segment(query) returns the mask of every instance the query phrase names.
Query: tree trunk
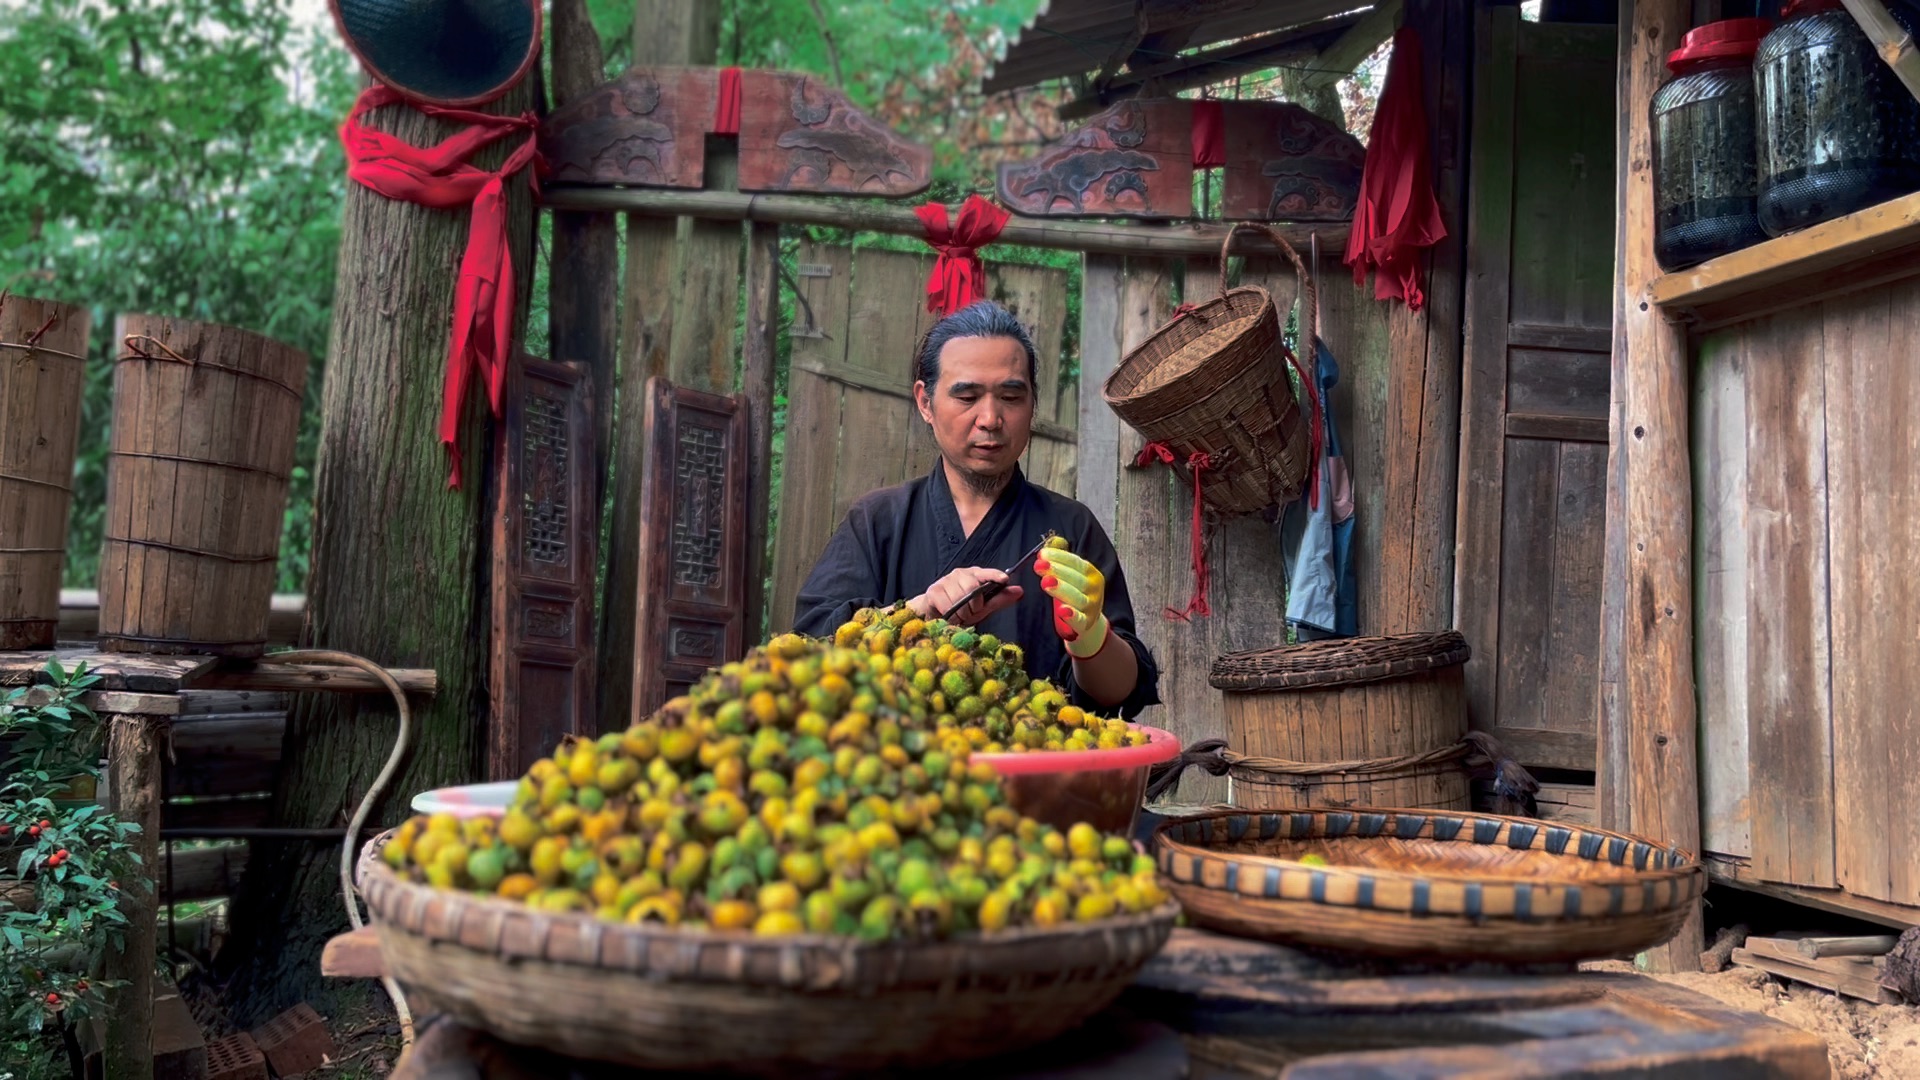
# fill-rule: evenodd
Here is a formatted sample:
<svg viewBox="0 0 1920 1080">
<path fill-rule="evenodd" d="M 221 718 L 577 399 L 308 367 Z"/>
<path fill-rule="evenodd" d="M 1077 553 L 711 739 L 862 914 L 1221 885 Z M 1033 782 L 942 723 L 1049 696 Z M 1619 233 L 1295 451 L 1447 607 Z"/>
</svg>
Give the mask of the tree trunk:
<svg viewBox="0 0 1920 1080">
<path fill-rule="evenodd" d="M 482 384 L 471 387 L 461 433 L 464 487 L 449 490 L 447 455 L 437 438 L 455 282 L 468 231 L 468 210 L 434 210 L 387 198 L 342 178 L 348 187 L 323 397 L 305 644 L 360 654 L 382 665 L 431 668 L 438 672 L 438 694 L 414 700 L 409 756 L 372 818 L 389 825 L 405 818 L 413 793 L 476 779 L 482 766 L 487 695 L 492 425 Z M 319 960 L 324 941 L 347 928 L 334 843 L 255 842 L 251 868 L 235 905 L 232 937 L 222 952 L 237 1021 L 254 1023 L 303 1000 L 325 1003 L 341 986 L 322 983 Z M 389 699 L 375 694 L 301 694 L 289 716 L 273 824 L 292 827 L 344 826 L 394 746 L 398 720 Z M 519 295 L 514 298 L 516 331 L 523 326 L 533 250 L 532 209 L 526 175 L 507 183 L 510 240 Z M 417 146 L 428 146 L 458 130 L 404 106 L 371 113 L 370 123 Z M 529 109 L 537 87 L 529 79 L 486 110 L 513 115 Z M 510 134 L 477 155 L 474 165 L 496 169 L 521 140 Z"/>
</svg>

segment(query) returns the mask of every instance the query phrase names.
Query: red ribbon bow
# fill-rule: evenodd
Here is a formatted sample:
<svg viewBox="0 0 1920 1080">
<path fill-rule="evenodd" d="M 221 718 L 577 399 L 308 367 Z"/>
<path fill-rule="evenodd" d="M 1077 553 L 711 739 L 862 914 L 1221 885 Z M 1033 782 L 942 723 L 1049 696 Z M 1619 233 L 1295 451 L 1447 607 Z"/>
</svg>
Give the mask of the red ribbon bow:
<svg viewBox="0 0 1920 1080">
<path fill-rule="evenodd" d="M 949 224 L 947 206 L 931 201 L 914 211 L 924 225 L 926 242 L 939 253 L 928 282 L 927 310 L 943 316 L 967 306 L 984 294 L 984 269 L 976 250 L 994 241 L 1010 218 L 1006 211 L 974 194 L 969 194 L 953 224 Z"/>
<path fill-rule="evenodd" d="M 1186 463 L 1193 475 L 1194 492 L 1190 542 L 1195 584 L 1194 592 L 1185 609 L 1177 610 L 1169 606 L 1163 610 L 1163 616 L 1170 620 L 1189 621 L 1191 615 L 1207 616 L 1211 615 L 1208 597 L 1210 580 L 1206 557 L 1201 488 L 1202 473 L 1213 465 L 1210 455 L 1204 452 L 1195 452 L 1189 455 Z M 1171 466 L 1178 460 L 1173 451 L 1162 442 L 1147 442 L 1132 463 L 1135 468 L 1147 467 L 1157 460 Z"/>
<path fill-rule="evenodd" d="M 458 428 L 467 387 L 476 372 L 484 378 L 493 415 L 500 416 L 502 388 L 511 344 L 515 283 L 509 246 L 504 185 L 509 177 L 538 162 L 535 115 L 500 116 L 411 102 L 385 85 L 374 85 L 361 94 L 339 132 L 349 161 L 349 178 L 386 197 L 438 209 L 472 206 L 469 233 L 457 280 L 439 436 L 450 455 L 449 488 L 461 486 L 461 457 L 458 445 Z M 470 126 L 432 147 L 415 147 L 394 136 L 361 125 L 362 117 L 374 109 L 404 102 L 431 116 Z M 523 130 L 527 139 L 496 172 L 483 170 L 465 163 L 469 157 L 496 140 Z"/>
</svg>

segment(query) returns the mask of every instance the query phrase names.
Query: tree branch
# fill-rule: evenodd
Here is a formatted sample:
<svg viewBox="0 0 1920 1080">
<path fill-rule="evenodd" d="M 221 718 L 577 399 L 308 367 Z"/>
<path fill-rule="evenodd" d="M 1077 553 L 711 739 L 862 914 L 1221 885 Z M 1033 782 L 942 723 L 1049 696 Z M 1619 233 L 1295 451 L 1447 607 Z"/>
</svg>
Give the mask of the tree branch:
<svg viewBox="0 0 1920 1080">
<path fill-rule="evenodd" d="M 836 43 L 819 0 L 809 0 L 809 5 L 814 15 L 827 50 L 829 62 L 836 87 L 844 88 L 845 84 Z"/>
</svg>

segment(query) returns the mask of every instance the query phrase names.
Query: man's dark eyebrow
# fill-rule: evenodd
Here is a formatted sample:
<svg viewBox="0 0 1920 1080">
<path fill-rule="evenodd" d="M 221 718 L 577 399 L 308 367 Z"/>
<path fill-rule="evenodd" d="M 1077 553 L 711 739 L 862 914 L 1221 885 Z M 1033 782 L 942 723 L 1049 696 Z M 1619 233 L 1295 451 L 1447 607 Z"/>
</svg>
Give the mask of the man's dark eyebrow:
<svg viewBox="0 0 1920 1080">
<path fill-rule="evenodd" d="M 978 392 L 984 388 L 982 383 L 967 381 L 957 381 L 948 385 L 947 392 L 955 395 L 963 393 Z M 999 389 L 1007 390 L 1014 389 L 1026 390 L 1030 388 L 1026 379 L 1019 377 L 1015 377 L 1004 380 L 997 384 Z"/>
</svg>

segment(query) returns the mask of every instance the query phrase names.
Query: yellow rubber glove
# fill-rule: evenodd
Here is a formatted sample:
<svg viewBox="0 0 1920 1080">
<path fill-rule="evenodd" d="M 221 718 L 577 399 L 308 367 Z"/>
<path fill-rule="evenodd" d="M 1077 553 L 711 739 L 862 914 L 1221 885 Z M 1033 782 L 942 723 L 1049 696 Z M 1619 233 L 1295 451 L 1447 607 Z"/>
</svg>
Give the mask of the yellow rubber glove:
<svg viewBox="0 0 1920 1080">
<path fill-rule="evenodd" d="M 1056 630 L 1070 655 L 1078 659 L 1087 659 L 1097 654 L 1105 644 L 1111 628 L 1103 612 L 1105 579 L 1098 568 L 1067 549 L 1063 539 L 1054 537 L 1035 559 L 1034 570 L 1041 578 L 1043 590 L 1054 600 L 1054 619 Z"/>
</svg>

